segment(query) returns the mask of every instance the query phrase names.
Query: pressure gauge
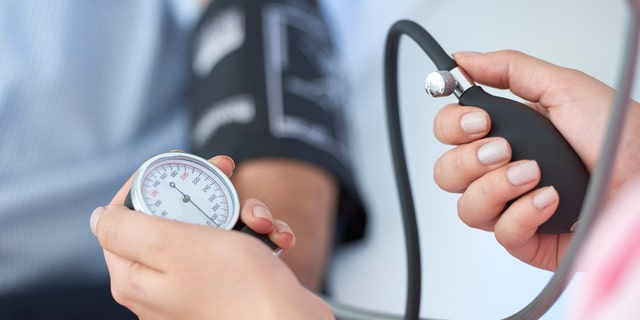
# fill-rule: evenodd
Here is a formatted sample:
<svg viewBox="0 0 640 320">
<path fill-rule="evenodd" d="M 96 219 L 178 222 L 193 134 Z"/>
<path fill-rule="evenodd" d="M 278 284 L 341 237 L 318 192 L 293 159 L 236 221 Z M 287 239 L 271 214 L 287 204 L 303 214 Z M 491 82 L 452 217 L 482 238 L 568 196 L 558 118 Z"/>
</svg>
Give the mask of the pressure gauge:
<svg viewBox="0 0 640 320">
<path fill-rule="evenodd" d="M 144 162 L 137 171 L 133 179 L 130 194 L 131 205 L 136 210 L 152 215 L 194 224 L 213 226 L 229 230 L 233 228 L 238 221 L 240 205 L 237 193 L 231 182 L 223 172 L 208 161 L 199 157 L 189 154 L 180 152 L 171 152 L 157 155 Z"/>
<path fill-rule="evenodd" d="M 209 161 L 191 154 L 180 152 L 170 152 L 157 155 L 144 162 L 136 172 L 133 179 L 130 192 L 125 203 L 130 208 L 151 215 L 199 225 L 212 226 L 228 230 L 235 229 L 245 232 L 257 237 L 271 247 L 278 256 L 282 251 L 265 235 L 257 234 L 243 224 L 239 219 L 240 205 L 237 193 L 229 178 Z"/>
</svg>

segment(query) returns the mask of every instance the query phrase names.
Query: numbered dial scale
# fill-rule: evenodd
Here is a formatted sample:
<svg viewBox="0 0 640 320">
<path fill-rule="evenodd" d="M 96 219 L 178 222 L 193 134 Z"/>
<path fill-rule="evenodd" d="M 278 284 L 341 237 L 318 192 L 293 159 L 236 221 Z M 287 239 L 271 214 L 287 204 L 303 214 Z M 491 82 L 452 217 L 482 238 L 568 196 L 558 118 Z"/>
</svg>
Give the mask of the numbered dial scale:
<svg viewBox="0 0 640 320">
<path fill-rule="evenodd" d="M 242 223 L 239 219 L 240 205 L 237 193 L 231 182 L 223 172 L 205 159 L 184 152 L 170 152 L 157 155 L 144 162 L 136 172 L 133 179 L 131 189 L 125 203 L 130 208 L 147 214 L 199 225 L 212 226 L 228 230 L 238 230 L 254 236 L 269 246 L 278 257 L 282 254 L 282 250 L 265 235 L 256 233 Z"/>
<path fill-rule="evenodd" d="M 189 154 L 180 152 L 171 152 L 157 155 L 144 162 L 134 176 L 127 205 L 136 210 L 152 215 L 194 224 L 213 226 L 229 230 L 235 227 L 238 222 L 240 206 L 237 193 L 231 182 L 223 172 L 208 161 L 199 157 Z"/>
</svg>

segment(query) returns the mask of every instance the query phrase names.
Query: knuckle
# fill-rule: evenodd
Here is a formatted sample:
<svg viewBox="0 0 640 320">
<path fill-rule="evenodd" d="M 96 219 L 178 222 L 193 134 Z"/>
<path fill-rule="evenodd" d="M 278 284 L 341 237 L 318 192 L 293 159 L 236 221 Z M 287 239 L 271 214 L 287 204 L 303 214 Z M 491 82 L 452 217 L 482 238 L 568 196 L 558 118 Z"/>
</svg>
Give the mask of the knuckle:
<svg viewBox="0 0 640 320">
<path fill-rule="evenodd" d="M 496 193 L 496 189 L 494 185 L 494 184 L 489 181 L 488 183 L 479 183 L 475 185 L 475 190 L 477 191 L 478 197 L 478 198 L 483 200 L 484 201 L 490 200 L 495 198 Z"/>
<path fill-rule="evenodd" d="M 457 204 L 457 210 L 459 219 L 468 226 L 472 228 L 476 228 L 476 222 L 474 218 L 474 215 L 469 212 L 466 208 L 466 199 L 464 195 L 458 199 Z"/>
<path fill-rule="evenodd" d="M 110 251 L 110 250 L 118 240 L 120 237 L 119 228 L 110 228 L 111 222 L 111 214 L 103 214 L 99 222 L 98 221 L 99 225 L 96 231 L 97 233 L 98 240 L 100 244 L 105 250 Z"/>
<path fill-rule="evenodd" d="M 509 239 L 502 230 L 503 229 L 496 228 L 494 231 L 494 237 L 498 243 L 500 245 L 506 249 L 510 249 L 511 247 L 511 241 L 509 241 Z"/>
<path fill-rule="evenodd" d="M 131 305 L 131 300 L 129 296 L 127 295 L 125 290 L 120 289 L 120 287 L 114 284 L 114 282 L 112 279 L 111 292 L 112 296 L 114 300 L 118 303 L 122 305 L 127 306 Z"/>
<path fill-rule="evenodd" d="M 450 192 L 460 193 L 468 187 L 469 183 L 468 178 L 470 170 L 469 163 L 462 157 L 458 156 L 454 156 L 449 152 L 436 160 L 434 167 L 434 180 L 439 187 L 444 190 Z"/>
<path fill-rule="evenodd" d="M 435 162 L 433 171 L 433 175 L 435 183 L 442 189 L 446 191 L 450 191 L 448 185 L 448 175 L 445 173 L 447 172 L 446 167 L 446 163 L 447 162 L 443 161 L 443 157 L 439 157 Z"/>
<path fill-rule="evenodd" d="M 454 121 L 455 117 L 451 116 L 455 110 L 457 112 L 457 105 L 449 104 L 440 109 L 436 115 L 434 119 L 433 126 L 433 131 L 436 138 L 439 141 L 446 144 L 457 144 L 458 126 Z"/>
</svg>

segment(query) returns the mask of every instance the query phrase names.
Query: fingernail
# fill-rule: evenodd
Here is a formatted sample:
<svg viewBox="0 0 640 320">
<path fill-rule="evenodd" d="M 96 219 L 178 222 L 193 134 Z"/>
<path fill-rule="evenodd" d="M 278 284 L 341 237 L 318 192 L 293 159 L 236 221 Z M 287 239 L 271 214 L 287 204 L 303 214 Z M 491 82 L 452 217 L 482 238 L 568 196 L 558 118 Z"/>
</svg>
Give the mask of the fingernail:
<svg viewBox="0 0 640 320">
<path fill-rule="evenodd" d="M 548 206 L 552 204 L 558 200 L 558 196 L 556 191 L 554 187 L 545 187 L 537 192 L 534 196 L 532 200 L 534 205 L 537 209 L 542 210 Z"/>
<path fill-rule="evenodd" d="M 487 123 L 485 113 L 478 111 L 473 111 L 475 112 L 470 112 L 463 115 L 460 123 L 462 128 L 465 132 L 470 134 L 479 133 L 485 131 L 487 127 Z"/>
<path fill-rule="evenodd" d="M 258 205 L 254 207 L 252 212 L 253 212 L 254 217 L 259 218 L 265 218 L 269 219 L 271 216 L 269 209 L 264 206 L 260 205 Z"/>
<path fill-rule="evenodd" d="M 518 165 L 513 166 L 507 170 L 507 177 L 510 182 L 515 186 L 519 186 L 530 182 L 538 178 L 539 174 L 539 169 L 536 161 L 530 160 L 518 164 Z"/>
<path fill-rule="evenodd" d="M 462 51 L 464 52 L 457 52 L 452 54 L 452 55 L 454 58 L 463 57 L 470 57 L 477 56 L 481 54 L 480 52 L 466 51 Z"/>
<path fill-rule="evenodd" d="M 499 139 L 487 143 L 479 148 L 477 155 L 480 162 L 486 165 L 494 164 L 504 160 L 508 159 L 509 155 L 508 150 L 509 150 L 507 142 L 505 140 Z"/>
<path fill-rule="evenodd" d="M 276 223 L 274 226 L 276 232 L 281 233 L 288 233 L 293 235 L 293 231 L 287 224 L 283 223 Z"/>
<path fill-rule="evenodd" d="M 97 235 L 96 230 L 97 224 L 99 219 L 102 214 L 106 209 L 102 206 L 95 208 L 90 217 L 90 226 L 91 230 L 94 235 Z"/>
</svg>

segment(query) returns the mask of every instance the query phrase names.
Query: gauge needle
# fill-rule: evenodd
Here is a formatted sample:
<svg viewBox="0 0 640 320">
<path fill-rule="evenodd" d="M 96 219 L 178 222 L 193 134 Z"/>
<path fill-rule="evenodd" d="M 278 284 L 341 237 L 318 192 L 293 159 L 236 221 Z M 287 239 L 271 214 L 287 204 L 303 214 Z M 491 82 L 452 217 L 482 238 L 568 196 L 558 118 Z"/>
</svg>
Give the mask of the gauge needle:
<svg viewBox="0 0 640 320">
<path fill-rule="evenodd" d="M 219 225 L 210 217 L 196 204 L 191 200 L 190 196 L 181 191 L 175 184 L 174 182 L 170 182 L 169 185 L 171 187 L 178 191 L 183 197 L 182 201 L 186 203 L 189 202 L 194 206 L 208 219 L 213 223 L 216 225 Z"/>
</svg>

